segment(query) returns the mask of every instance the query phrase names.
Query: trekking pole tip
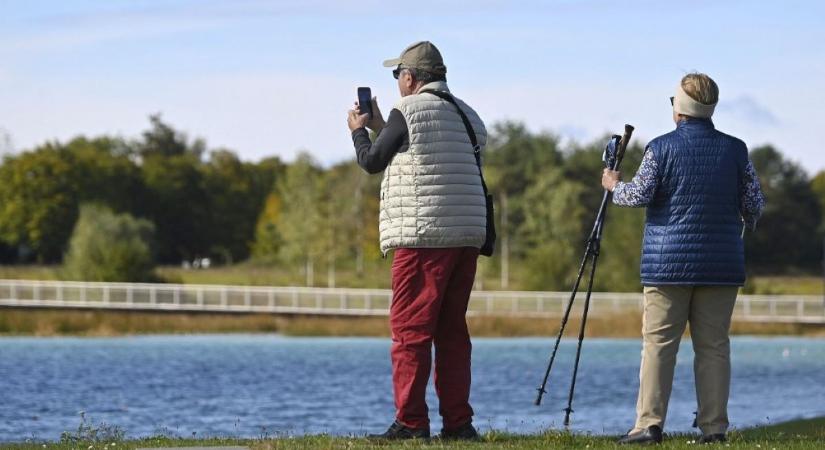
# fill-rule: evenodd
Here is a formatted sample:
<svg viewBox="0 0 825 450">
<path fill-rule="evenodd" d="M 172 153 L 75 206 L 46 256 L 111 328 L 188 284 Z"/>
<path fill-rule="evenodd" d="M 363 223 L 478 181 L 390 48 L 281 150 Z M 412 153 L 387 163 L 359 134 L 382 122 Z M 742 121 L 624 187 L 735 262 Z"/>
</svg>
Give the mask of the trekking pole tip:
<svg viewBox="0 0 825 450">
<path fill-rule="evenodd" d="M 534 402 L 535 406 L 540 406 L 543 396 L 546 392 L 546 391 L 543 387 L 539 387 L 537 388 L 538 394 Z"/>
<path fill-rule="evenodd" d="M 574 411 L 569 407 L 564 409 L 565 413 L 564 425 L 565 427 L 569 427 L 570 423 L 570 414 Z"/>
</svg>

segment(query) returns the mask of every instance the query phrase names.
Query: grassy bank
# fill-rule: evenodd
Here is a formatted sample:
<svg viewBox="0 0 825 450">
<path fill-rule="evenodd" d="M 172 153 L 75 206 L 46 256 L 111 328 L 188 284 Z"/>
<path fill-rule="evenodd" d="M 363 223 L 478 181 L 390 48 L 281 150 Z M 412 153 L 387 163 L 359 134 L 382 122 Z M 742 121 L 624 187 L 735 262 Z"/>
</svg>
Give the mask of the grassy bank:
<svg viewBox="0 0 825 450">
<path fill-rule="evenodd" d="M 307 281 L 305 273 L 297 268 L 277 265 L 265 265 L 247 262 L 231 265 L 214 267 L 207 269 L 185 269 L 178 266 L 162 266 L 155 269 L 158 277 L 168 283 L 245 285 L 262 286 L 305 286 Z M 390 289 L 390 276 L 391 258 L 373 261 L 365 261 L 363 269 L 359 272 L 353 267 L 339 267 L 335 273 L 334 282 L 336 287 Z M 47 280 L 61 280 L 62 272 L 61 266 L 27 265 L 0 265 L 0 279 Z M 486 258 L 480 258 L 477 274 L 477 287 L 490 290 L 501 289 L 500 275 L 489 264 Z M 508 289 L 515 290 L 523 289 L 522 270 L 518 267 L 512 267 Z M 317 268 L 314 276 L 313 287 L 328 287 L 330 281 L 326 269 Z"/>
<path fill-rule="evenodd" d="M 594 436 L 553 431 L 542 434 L 526 436 L 494 432 L 485 433 L 482 442 L 442 442 L 438 440 L 394 443 L 389 442 L 377 443 L 358 438 L 321 436 L 261 438 L 257 439 L 187 439 L 168 437 L 155 437 L 137 440 L 101 441 L 68 441 L 55 443 L 33 442 L 14 444 L 0 444 L 0 448 L 12 450 L 72 449 L 95 450 L 129 450 L 144 447 L 229 446 L 247 446 L 254 450 L 293 449 L 342 449 L 499 449 L 528 450 L 554 448 L 585 449 L 589 450 L 623 448 L 614 444 L 615 436 Z M 796 450 L 812 450 L 825 448 L 825 418 L 797 421 L 729 433 L 729 441 L 724 447 L 733 449 Z M 659 448 L 664 450 L 695 448 L 697 435 L 667 435 L 665 442 Z"/>
<path fill-rule="evenodd" d="M 261 314 L 230 314 L 56 310 L 34 310 L 3 308 L 0 312 L 0 334 L 48 336 L 61 335 L 103 336 L 158 333 L 277 333 L 299 336 L 386 336 L 388 332 L 386 317 L 369 318 L 285 316 Z M 301 285 L 303 280 L 297 272 L 281 268 L 245 263 L 202 270 L 187 270 L 177 267 L 162 267 L 157 271 L 166 281 L 190 284 L 268 285 Z M 558 330 L 559 318 L 542 319 L 494 317 L 474 317 L 469 319 L 472 333 L 476 336 L 554 336 Z M 810 276 L 751 277 L 743 292 L 763 294 L 821 294 L 822 279 Z M 606 318 L 591 317 L 588 321 L 587 335 L 605 337 L 638 337 L 641 326 L 641 315 L 635 312 Z M 341 270 L 335 277 L 338 286 L 389 288 L 389 260 L 369 262 L 360 276 L 353 270 Z M 812 335 L 825 336 L 825 327 L 799 324 L 762 324 L 733 322 L 732 334 L 791 335 Z M 0 278 L 19 279 L 55 280 L 60 278 L 60 268 L 53 266 L 0 266 Z M 497 277 L 482 269 L 478 272 L 484 275 L 480 286 L 486 289 L 495 289 L 501 286 Z M 577 333 L 578 324 L 574 317 L 567 328 L 571 335 Z M 318 274 L 315 285 L 326 286 L 326 278 Z M 518 289 L 518 280 L 514 279 L 511 288 Z"/>
<path fill-rule="evenodd" d="M 823 295 L 823 278 L 815 276 L 759 276 L 750 278 L 745 286 L 744 293 L 751 294 L 774 295 L 788 294 L 803 295 Z"/>
<path fill-rule="evenodd" d="M 61 335 L 94 336 L 110 336 L 135 334 L 184 333 L 277 333 L 294 336 L 389 336 L 387 317 L 343 317 L 295 316 L 260 314 L 241 314 L 142 312 L 0 308 L 0 335 L 56 336 Z M 560 320 L 553 318 L 469 317 L 468 321 L 472 334 L 479 337 L 556 336 Z M 592 337 L 640 337 L 641 315 L 636 312 L 606 317 L 592 317 L 588 319 L 586 334 Z M 825 336 L 825 327 L 800 324 L 763 324 L 742 322 L 732 324 L 732 334 L 795 335 Z M 577 335 L 579 326 L 578 318 L 572 317 L 565 330 L 569 336 Z"/>
<path fill-rule="evenodd" d="M 242 263 L 234 265 L 195 270 L 171 266 L 158 267 L 157 275 L 168 283 L 274 286 L 302 286 L 306 284 L 306 278 L 300 271 L 278 266 L 259 265 L 250 263 Z M 818 276 L 754 276 L 749 278 L 742 292 L 748 294 L 778 294 L 823 295 L 823 279 Z M 336 272 L 335 285 L 339 287 L 388 289 L 390 285 L 389 273 L 391 260 L 368 261 L 360 274 L 351 268 L 341 268 Z M 0 279 L 49 280 L 57 280 L 61 278 L 61 270 L 59 266 L 24 265 L 0 265 Z M 488 290 L 501 290 L 501 281 L 498 273 L 491 267 L 486 267 L 486 258 L 480 258 L 477 278 L 479 282 L 477 288 Z M 508 290 L 522 290 L 524 282 L 519 278 L 525 271 L 513 266 Z M 317 287 L 328 287 L 327 273 L 319 270 L 315 276 L 313 285 Z"/>
</svg>

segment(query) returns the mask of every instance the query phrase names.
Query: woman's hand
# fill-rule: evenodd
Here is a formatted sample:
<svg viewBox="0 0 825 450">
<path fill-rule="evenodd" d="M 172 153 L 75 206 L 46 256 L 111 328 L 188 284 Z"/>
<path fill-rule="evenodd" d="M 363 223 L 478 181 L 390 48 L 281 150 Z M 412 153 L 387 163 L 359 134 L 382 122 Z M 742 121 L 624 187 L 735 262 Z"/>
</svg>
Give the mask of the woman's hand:
<svg viewBox="0 0 825 450">
<path fill-rule="evenodd" d="M 621 180 L 621 172 L 612 170 L 605 168 L 603 174 L 601 183 L 603 188 L 611 192 L 615 189 L 616 184 Z"/>
</svg>

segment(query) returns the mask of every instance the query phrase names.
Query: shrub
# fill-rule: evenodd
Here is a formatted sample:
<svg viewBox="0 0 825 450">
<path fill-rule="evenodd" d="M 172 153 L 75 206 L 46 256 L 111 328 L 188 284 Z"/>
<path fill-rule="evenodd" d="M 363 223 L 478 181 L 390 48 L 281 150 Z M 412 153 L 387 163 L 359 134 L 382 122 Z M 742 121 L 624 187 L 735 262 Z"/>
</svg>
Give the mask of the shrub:
<svg viewBox="0 0 825 450">
<path fill-rule="evenodd" d="M 154 272 L 154 261 L 151 243 L 154 232 L 154 225 L 146 219 L 138 219 L 126 213 L 117 214 L 107 208 L 95 205 L 83 205 L 70 241 L 69 250 L 64 260 L 64 277 L 71 280 L 116 282 L 117 281 L 157 281 Z"/>
</svg>

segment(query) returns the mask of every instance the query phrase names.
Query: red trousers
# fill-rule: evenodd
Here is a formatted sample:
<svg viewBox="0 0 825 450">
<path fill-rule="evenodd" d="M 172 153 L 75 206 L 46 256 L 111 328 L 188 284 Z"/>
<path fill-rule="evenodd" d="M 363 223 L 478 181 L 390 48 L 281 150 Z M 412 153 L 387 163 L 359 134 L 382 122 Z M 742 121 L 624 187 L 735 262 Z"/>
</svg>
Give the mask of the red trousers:
<svg viewBox="0 0 825 450">
<path fill-rule="evenodd" d="M 474 281 L 479 249 L 471 247 L 456 248 L 402 248 L 395 251 L 392 267 L 392 280 L 393 298 L 390 310 L 390 324 L 392 336 L 391 356 L 397 421 L 410 428 L 429 428 L 428 409 L 425 398 L 432 360 L 431 349 L 435 345 L 435 386 L 440 405 L 439 410 L 445 429 L 453 429 L 470 421 L 473 414 L 469 401 L 471 378 L 471 344 L 465 316 L 470 294 Z"/>
</svg>

